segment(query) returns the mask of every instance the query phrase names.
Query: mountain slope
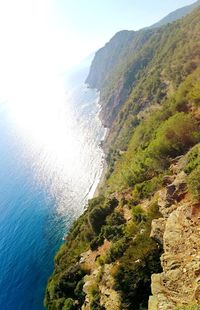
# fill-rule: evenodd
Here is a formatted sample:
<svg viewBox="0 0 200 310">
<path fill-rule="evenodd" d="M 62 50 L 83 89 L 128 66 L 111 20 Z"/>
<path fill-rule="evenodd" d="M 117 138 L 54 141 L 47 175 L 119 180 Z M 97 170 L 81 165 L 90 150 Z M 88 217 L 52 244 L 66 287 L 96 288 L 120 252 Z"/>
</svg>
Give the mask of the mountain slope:
<svg viewBox="0 0 200 310">
<path fill-rule="evenodd" d="M 89 74 L 86 83 L 92 88 L 100 89 L 100 104 L 102 105 L 101 118 L 105 127 L 110 127 L 114 120 L 121 106 L 129 95 L 141 70 L 147 65 L 153 55 L 152 47 L 147 44 L 152 38 L 152 43 L 159 34 L 159 30 L 153 27 L 152 29 L 143 29 L 139 31 L 122 31 L 118 33 L 101 49 L 97 52 L 93 60 Z M 185 13 L 193 9 L 194 7 L 199 5 L 199 1 L 196 3 L 183 9 Z M 146 44 L 147 47 L 145 53 L 144 58 L 140 57 L 141 49 Z M 179 18 L 179 14 L 172 13 L 172 16 Z M 165 18 L 166 24 L 169 22 L 168 18 Z M 162 24 L 165 23 L 163 20 Z"/>
<path fill-rule="evenodd" d="M 127 80 L 125 74 L 132 63 L 133 53 L 137 53 L 149 39 L 155 31 L 153 30 L 148 30 L 144 31 L 142 30 L 137 32 L 131 31 L 122 31 L 116 34 L 105 46 L 97 52 L 93 61 L 91 67 L 86 83 L 92 88 L 99 89 L 101 98 L 100 103 L 102 106 L 102 121 L 106 127 L 110 127 L 111 122 L 113 121 L 121 105 L 127 97 L 130 91 L 130 86 L 125 84 Z"/>
<path fill-rule="evenodd" d="M 160 27 L 169 23 L 171 23 L 181 18 L 186 16 L 188 14 L 192 12 L 192 10 L 193 10 L 200 5 L 200 0 L 199 0 L 194 3 L 190 5 L 186 6 L 176 10 L 173 12 L 169 14 L 158 22 L 149 27 L 149 28 L 153 28 Z"/>
<path fill-rule="evenodd" d="M 199 34 L 200 30 L 199 25 L 199 8 L 183 19 L 164 27 L 153 30 L 153 32 L 148 32 L 147 38 L 138 50 L 134 49 L 133 45 L 128 46 L 129 56 L 121 59 L 115 70 L 111 70 L 111 77 L 104 84 L 101 89 L 101 94 L 100 103 L 102 106 L 101 117 L 106 125 L 108 125 L 111 129 L 108 136 L 106 148 L 112 144 L 113 148 L 124 150 L 135 127 L 145 115 L 138 112 L 151 109 L 160 105 L 165 98 L 176 89 L 184 78 L 198 66 L 200 49 Z M 143 36 L 145 32 L 141 32 L 138 37 Z"/>
<path fill-rule="evenodd" d="M 122 31 L 118 33 L 101 49 L 97 52 L 92 63 L 86 83 L 92 88 L 99 89 L 101 98 L 100 103 L 102 106 L 102 120 L 106 127 L 110 127 L 110 124 L 114 119 L 122 103 L 127 97 L 130 91 L 129 85 L 126 85 L 126 79 L 125 75 L 133 62 L 132 58 L 143 46 L 147 42 L 154 32 L 154 30 L 142 30 L 137 32 L 131 31 Z"/>
<path fill-rule="evenodd" d="M 48 283 L 44 305 L 50 310 L 91 309 L 104 310 L 147 309 L 149 296 L 151 292 L 151 276 L 153 292 L 149 302 L 149 309 L 156 310 L 163 308 L 170 310 L 194 304 L 199 305 L 199 252 L 192 240 L 197 241 L 197 229 L 193 230 L 193 223 L 199 227 L 198 219 L 200 200 L 200 156 L 199 152 L 200 134 L 200 9 L 195 9 L 191 14 L 172 24 L 155 30 L 142 31 L 134 34 L 126 33 L 119 34 L 120 38 L 126 36 L 126 45 L 117 47 L 121 55 L 117 61 L 113 60 L 105 78 L 100 64 L 94 63 L 90 79 L 98 84 L 104 100 L 102 104 L 102 118 L 106 116 L 105 111 L 113 111 L 112 101 L 106 100 L 119 89 L 119 80 L 124 89 L 128 89 L 127 95 L 123 98 L 123 92 L 119 91 L 116 105 L 120 102 L 113 118 L 106 144 L 108 171 L 103 186 L 99 190 L 99 196 L 89 201 L 88 208 L 72 227 L 65 242 L 55 257 L 55 270 Z M 98 61 L 109 64 L 110 52 L 114 58 L 114 52 L 107 45 L 108 59 L 105 51 L 101 51 Z M 187 248 L 183 251 L 178 246 L 181 236 L 188 236 Z M 173 226 L 171 220 L 174 216 L 182 219 Z M 115 40 L 109 44 L 118 44 Z M 159 260 L 163 250 L 162 261 Z M 181 281 L 177 280 L 181 273 Z M 133 53 L 132 46 L 137 53 Z M 106 71 L 106 66 L 102 69 Z"/>
</svg>

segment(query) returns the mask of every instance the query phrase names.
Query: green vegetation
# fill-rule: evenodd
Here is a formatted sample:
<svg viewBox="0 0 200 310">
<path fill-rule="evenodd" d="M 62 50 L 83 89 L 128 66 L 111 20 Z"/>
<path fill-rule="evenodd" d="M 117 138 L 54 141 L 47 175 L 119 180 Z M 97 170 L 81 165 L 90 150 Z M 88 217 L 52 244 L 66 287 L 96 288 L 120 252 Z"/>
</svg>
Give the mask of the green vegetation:
<svg viewBox="0 0 200 310">
<path fill-rule="evenodd" d="M 179 92 L 178 97 L 174 96 L 172 97 L 164 103 L 162 109 L 160 109 L 146 120 L 142 121 L 133 134 L 127 152 L 121 158 L 115 166 L 115 169 L 108 181 L 111 191 L 136 185 L 134 190 L 135 192 L 135 196 L 139 198 L 145 198 L 159 186 L 161 176 L 168 168 L 170 163 L 170 159 L 175 157 L 184 153 L 192 146 L 200 141 L 199 127 L 198 122 L 194 117 L 194 116 L 185 112 L 178 112 L 182 98 Z M 186 100 L 184 96 L 184 104 L 186 109 L 188 109 L 192 102 Z M 187 85 L 187 79 L 186 82 L 181 85 L 180 89 Z M 193 75 L 196 76 L 196 71 Z M 189 80 L 192 79 L 190 75 Z"/>
<path fill-rule="evenodd" d="M 108 263 L 112 268 L 112 275 L 114 283 L 114 288 L 120 295 L 122 304 L 121 309 L 146 309 L 150 290 L 151 274 L 161 272 L 160 259 L 162 247 L 150 238 L 151 223 L 153 219 L 161 217 L 155 198 L 157 192 L 162 186 L 163 176 L 170 174 L 170 165 L 177 156 L 184 155 L 183 169 L 187 175 L 186 179 L 188 189 L 196 201 L 200 199 L 200 45 L 199 41 L 200 25 L 200 8 L 181 20 L 160 29 L 144 30 L 137 32 L 122 32 L 116 35 L 105 48 L 99 51 L 93 63 L 88 82 L 93 86 L 101 90 L 101 98 L 103 107 L 102 114 L 106 123 L 112 120 L 112 126 L 106 144 L 108 171 L 100 196 L 89 201 L 87 210 L 74 223 L 65 242 L 55 257 L 55 270 L 48 283 L 45 300 L 46 307 L 51 310 L 80 309 L 85 301 L 84 285 L 86 276 L 91 275 L 94 265 L 99 268 L 96 277 L 90 288 L 90 309 L 105 309 L 100 303 L 101 292 L 99 286 L 105 275 L 104 270 Z M 90 265 L 90 261 L 85 263 L 82 254 L 86 252 L 96 256 L 96 260 Z M 199 306 L 192 306 L 179 309 L 196 310 Z M 113 103 L 116 99 L 116 90 L 118 97 L 118 105 L 114 107 Z"/>
<path fill-rule="evenodd" d="M 109 200 L 105 202 L 103 206 L 98 206 L 91 208 L 88 216 L 88 221 L 91 228 L 95 234 L 98 234 L 100 232 L 101 228 L 104 224 L 106 220 L 106 217 L 113 212 L 114 208 L 117 206 L 118 202 L 114 197 L 113 199 L 109 199 Z"/>
<path fill-rule="evenodd" d="M 194 169 L 190 174 L 187 179 L 187 181 L 188 187 L 191 193 L 193 194 L 194 198 L 199 199 L 200 197 L 200 165 Z"/>
<path fill-rule="evenodd" d="M 154 241 L 149 238 L 151 227 L 151 222 L 153 218 L 157 218 L 161 216 L 156 205 L 152 205 L 150 209 L 146 212 L 139 207 L 134 207 L 137 209 L 133 213 L 133 225 L 132 229 L 126 232 L 129 239 L 128 245 L 125 250 L 120 259 L 120 266 L 116 275 L 116 288 L 122 292 L 123 302 L 122 309 L 132 309 L 133 304 L 137 310 L 143 307 L 147 307 L 148 296 L 150 295 L 150 288 L 151 274 L 161 272 L 160 257 L 162 250 Z M 135 233 L 135 238 L 131 238 L 133 230 Z"/>
<path fill-rule="evenodd" d="M 188 153 L 186 157 L 186 162 L 184 166 L 184 170 L 187 174 L 187 185 L 190 192 L 193 196 L 194 198 L 198 200 L 200 197 L 200 144 L 198 144 L 194 146 Z"/>
<path fill-rule="evenodd" d="M 200 165 L 200 144 L 197 144 L 196 146 L 192 148 L 190 152 L 188 154 L 186 158 L 187 161 L 185 167 L 184 166 L 184 171 L 188 174 L 189 174 L 196 168 Z"/>
<path fill-rule="evenodd" d="M 147 115 L 151 112 L 151 107 L 162 105 L 164 100 L 171 94 L 175 92 L 188 75 L 192 73 L 197 68 L 199 64 L 200 45 L 198 35 L 200 31 L 199 16 L 199 9 L 196 9 L 193 13 L 189 15 L 184 19 L 162 28 L 156 29 L 149 33 L 149 30 L 142 30 L 136 39 L 143 42 L 139 49 L 135 48 L 135 39 L 127 45 L 123 45 L 124 49 L 128 51 L 127 57 L 121 57 L 115 72 L 111 71 L 111 77 L 105 83 L 102 88 L 102 118 L 107 120 L 107 127 L 112 124 L 110 133 L 106 145 L 108 149 L 111 144 L 114 150 L 126 150 L 128 144 L 133 132 L 139 121 L 143 118 L 139 112 L 146 109 Z M 199 87 L 199 78 L 193 94 L 194 98 L 198 105 Z M 114 105 L 116 100 L 119 96 L 119 90 L 123 101 L 117 107 Z M 109 61 L 109 44 L 103 50 L 107 57 L 107 61 Z M 142 37 L 145 36 L 145 31 L 148 31 L 147 38 L 144 42 Z M 103 60 L 96 59 L 102 64 Z M 113 120 L 115 113 L 116 117 Z"/>
</svg>

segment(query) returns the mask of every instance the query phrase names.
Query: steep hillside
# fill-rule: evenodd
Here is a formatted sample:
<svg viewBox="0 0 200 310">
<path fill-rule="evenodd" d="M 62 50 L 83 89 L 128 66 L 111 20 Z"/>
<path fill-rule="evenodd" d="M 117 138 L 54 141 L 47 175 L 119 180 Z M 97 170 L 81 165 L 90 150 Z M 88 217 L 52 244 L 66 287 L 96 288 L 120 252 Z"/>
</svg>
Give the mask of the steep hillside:
<svg viewBox="0 0 200 310">
<path fill-rule="evenodd" d="M 89 78 L 98 84 L 103 97 L 109 94 L 108 88 L 112 84 L 114 93 L 119 85 L 115 83 L 121 75 L 124 89 L 130 89 L 126 95 L 119 89 L 115 113 L 106 145 L 108 170 L 104 184 L 99 190 L 99 196 L 89 201 L 88 206 L 84 213 L 74 224 L 69 233 L 65 242 L 55 257 L 55 270 L 48 283 L 45 300 L 46 307 L 50 310 L 90 309 L 109 310 L 141 309 L 160 310 L 186 309 L 192 305 L 195 310 L 200 308 L 199 285 L 199 244 L 198 237 L 200 226 L 199 220 L 200 208 L 200 155 L 199 151 L 200 135 L 200 8 L 181 20 L 160 29 L 137 33 L 119 33 L 111 44 L 117 44 L 116 38 L 126 36 L 128 51 L 120 44 L 118 48 L 121 55 L 130 55 L 127 61 L 119 59 L 110 63 L 110 68 L 106 75 L 93 69 Z M 104 97 L 102 117 L 105 117 L 105 111 L 113 111 L 113 101 L 105 101 L 105 97 Z M 137 52 L 133 53 L 131 49 L 132 44 Z M 103 60 L 109 65 L 109 57 Z M 118 62 L 123 70 L 119 71 Z M 127 72 L 123 71 L 127 64 Z M 138 44 L 134 43 L 137 36 Z"/>
<path fill-rule="evenodd" d="M 197 1 L 191 5 L 186 6 L 176 10 L 173 12 L 169 14 L 158 22 L 154 24 L 150 27 L 148 28 L 153 28 L 160 27 L 169 23 L 171 23 L 183 17 L 192 12 L 192 10 L 193 10 L 200 5 L 200 0 Z"/>
<path fill-rule="evenodd" d="M 127 46 L 133 42 L 137 33 L 133 31 L 129 31 L 123 30 L 125 31 L 118 32 L 105 46 L 105 47 L 97 51 L 94 61 L 92 63 L 89 74 L 87 78 L 86 83 L 88 83 L 91 88 L 95 88 L 99 90 L 101 89 L 111 73 L 116 67 L 126 51 Z"/>
<path fill-rule="evenodd" d="M 158 192 L 158 202 L 163 218 L 157 219 L 153 221 L 152 226 L 151 237 L 163 243 L 164 251 L 161 260 L 163 271 L 162 273 L 152 275 L 152 295 L 149 300 L 149 310 L 165 309 L 170 310 L 180 307 L 179 309 L 191 309 L 196 310 L 200 309 L 199 263 L 200 251 L 199 228 L 200 230 L 200 203 L 199 199 L 200 179 L 198 175 L 200 170 L 200 145 L 198 144 L 185 156 L 180 158 L 170 166 L 173 175 L 165 179 L 168 185 Z M 193 306 L 185 308 L 188 304 Z M 194 178 L 194 173 L 197 176 Z"/>
<path fill-rule="evenodd" d="M 110 127 L 110 125 L 114 119 L 120 107 L 130 92 L 131 86 L 127 84 L 127 79 L 125 75 L 132 62 L 133 53 L 138 53 L 154 32 L 153 30 L 142 30 L 137 32 L 131 31 L 122 31 L 118 33 L 106 44 L 104 48 L 100 49 L 96 54 L 91 66 L 90 72 L 86 81 L 89 87 L 99 89 L 101 98 L 100 102 L 102 106 L 102 121 L 106 127 Z"/>
<path fill-rule="evenodd" d="M 185 18 L 184 21 L 179 21 L 160 29 L 148 30 L 143 30 L 136 32 L 132 40 L 128 45 L 124 44 L 124 50 L 114 69 L 109 70 L 108 62 L 113 62 L 113 53 L 109 54 L 109 49 L 110 43 L 108 43 L 94 59 L 92 65 L 89 77 L 87 81 L 90 86 L 99 88 L 101 92 L 100 103 L 102 106 L 101 117 L 105 126 L 112 128 L 109 141 L 109 145 L 114 143 L 118 134 L 122 135 L 121 139 L 123 142 L 118 148 L 126 148 L 127 135 L 131 136 L 134 125 L 138 123 L 138 118 L 135 117 L 138 112 L 149 106 L 160 104 L 165 97 L 179 85 L 186 75 L 192 71 L 196 65 L 196 59 L 200 53 L 199 32 L 199 9 L 196 9 L 193 14 Z M 101 67 L 101 74 L 106 78 L 102 80 L 102 85 L 99 87 L 94 83 L 98 70 L 94 70 L 99 66 Z M 122 111 L 118 113 L 123 103 L 129 99 Z M 141 95 L 141 85 L 143 85 L 143 92 Z M 106 62 L 103 61 L 106 54 Z M 149 76 L 147 84 L 147 75 Z M 116 119 L 117 113 L 119 117 Z"/>
<path fill-rule="evenodd" d="M 196 221 L 200 196 L 199 180 L 200 158 L 199 154 L 200 130 L 200 69 L 198 69 L 180 86 L 179 90 L 170 100 L 165 102 L 162 109 L 141 123 L 133 136 L 127 152 L 122 157 L 108 181 L 110 188 L 109 192 L 105 189 L 101 196 L 91 200 L 85 213 L 76 221 L 67 238 L 66 242 L 58 253 L 55 259 L 55 271 L 49 282 L 45 301 L 48 309 L 117 309 L 147 309 L 152 274 L 161 274 L 160 256 L 162 252 L 163 234 L 167 220 L 172 212 L 183 212 L 191 216 L 188 220 L 191 227 L 191 221 Z M 170 310 L 176 307 L 199 302 L 197 292 L 198 271 L 195 266 L 197 276 L 189 278 L 183 276 L 179 282 L 175 277 L 173 287 L 170 281 L 167 288 L 158 287 L 155 282 L 158 276 L 153 276 L 153 295 L 149 302 L 150 309 L 156 310 L 155 304 L 165 304 L 165 309 Z M 192 253 L 193 262 L 198 262 L 199 252 L 194 249 L 194 242 L 188 242 L 192 238 L 196 238 L 182 222 L 181 227 L 170 225 L 176 233 L 189 238 L 182 254 L 181 262 L 166 269 L 163 261 L 164 272 L 172 271 L 161 276 L 163 280 L 173 274 L 177 276 L 186 266 L 187 275 L 193 274 L 193 266 L 191 261 L 187 266 L 183 259 L 185 253 Z M 167 230 L 164 237 L 165 263 L 172 265 L 172 261 L 179 261 L 173 255 L 173 245 L 168 246 L 167 240 L 174 241 L 174 247 L 179 240 L 169 236 Z M 187 283 L 194 283 L 190 290 L 190 299 L 183 298 L 186 291 Z M 178 299 L 174 299 L 174 289 L 179 292 Z M 183 164 L 176 164 L 180 159 L 181 155 Z M 185 112 L 179 112 L 180 105 Z"/>
<path fill-rule="evenodd" d="M 111 127 L 110 136 L 108 140 L 110 144 L 114 145 L 120 149 L 126 149 L 126 145 L 135 127 L 141 119 L 145 117 L 148 112 L 162 105 L 165 99 L 175 92 L 186 76 L 192 72 L 199 65 L 200 45 L 199 35 L 200 31 L 200 25 L 199 21 L 200 7 L 192 13 L 184 18 L 184 19 L 168 25 L 159 29 L 155 33 L 144 46 L 138 57 L 140 62 L 147 59 L 148 61 L 143 69 L 139 71 L 137 79 L 135 81 L 129 96 Z M 132 76 L 130 70 L 130 78 L 135 77 L 134 72 Z"/>
</svg>

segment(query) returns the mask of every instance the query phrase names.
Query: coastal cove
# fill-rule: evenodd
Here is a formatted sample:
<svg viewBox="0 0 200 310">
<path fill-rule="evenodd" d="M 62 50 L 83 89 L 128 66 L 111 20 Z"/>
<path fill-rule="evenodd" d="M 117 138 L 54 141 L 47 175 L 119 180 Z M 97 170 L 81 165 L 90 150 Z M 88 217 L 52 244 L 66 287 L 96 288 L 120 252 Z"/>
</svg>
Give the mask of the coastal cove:
<svg viewBox="0 0 200 310">
<path fill-rule="evenodd" d="M 104 154 L 100 147 L 100 143 L 105 135 L 105 131 L 99 119 L 98 94 L 93 90 L 88 89 L 84 83 L 87 74 L 88 68 L 84 66 L 61 76 L 64 87 L 64 100 L 59 102 L 45 111 L 42 106 L 35 111 L 36 115 L 40 113 L 41 123 L 37 123 L 40 128 L 40 138 L 38 143 L 36 125 L 36 119 L 27 119 L 31 116 L 24 111 L 16 110 L 6 100 L 0 104 L 0 208 L 1 215 L 0 224 L 0 258 L 1 262 L 0 271 L 0 310 L 42 310 L 45 290 L 47 280 L 53 270 L 53 259 L 72 223 L 83 211 L 89 197 L 92 197 L 101 174 L 103 168 Z"/>
</svg>

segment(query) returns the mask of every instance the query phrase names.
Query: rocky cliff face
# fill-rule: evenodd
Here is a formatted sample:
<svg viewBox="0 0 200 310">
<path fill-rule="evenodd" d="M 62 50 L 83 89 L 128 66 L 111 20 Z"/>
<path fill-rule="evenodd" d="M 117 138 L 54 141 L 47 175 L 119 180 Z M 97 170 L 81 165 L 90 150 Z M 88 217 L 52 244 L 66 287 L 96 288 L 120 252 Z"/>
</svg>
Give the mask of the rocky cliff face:
<svg viewBox="0 0 200 310">
<path fill-rule="evenodd" d="M 121 57 L 124 53 L 126 48 L 132 41 L 136 35 L 137 32 L 124 30 L 117 33 L 113 37 L 105 46 L 96 52 L 93 62 L 92 62 L 89 74 L 86 80 L 86 82 L 91 88 L 95 88 L 101 90 L 106 81 L 110 75 L 111 71 L 115 70 L 116 66 L 118 66 Z"/>
<path fill-rule="evenodd" d="M 162 273 L 152 275 L 152 295 L 149 300 L 149 310 L 172 310 L 179 306 L 193 305 L 200 303 L 200 202 L 194 199 L 188 194 L 186 184 L 186 175 L 183 171 L 184 158 L 181 158 L 176 165 L 171 166 L 171 170 L 176 174 L 168 178 L 169 184 L 159 192 L 158 202 L 163 218 L 152 222 L 152 226 L 151 237 L 163 244 L 164 252 L 161 258 L 161 264 L 163 269 Z"/>
<path fill-rule="evenodd" d="M 154 30 L 129 31 L 125 30 L 117 33 L 104 47 L 97 51 L 93 60 L 88 77 L 87 76 L 86 82 L 90 88 L 95 88 L 100 91 L 100 103 L 102 107 L 101 116 L 102 121 L 105 126 L 110 128 L 120 108 L 127 98 L 130 93 L 134 80 L 134 75 L 132 72 L 132 78 L 128 77 L 129 73 L 130 65 L 132 61 L 132 56 L 138 52 L 148 40 L 154 32 Z M 139 70 L 138 64 L 135 73 Z"/>
</svg>

